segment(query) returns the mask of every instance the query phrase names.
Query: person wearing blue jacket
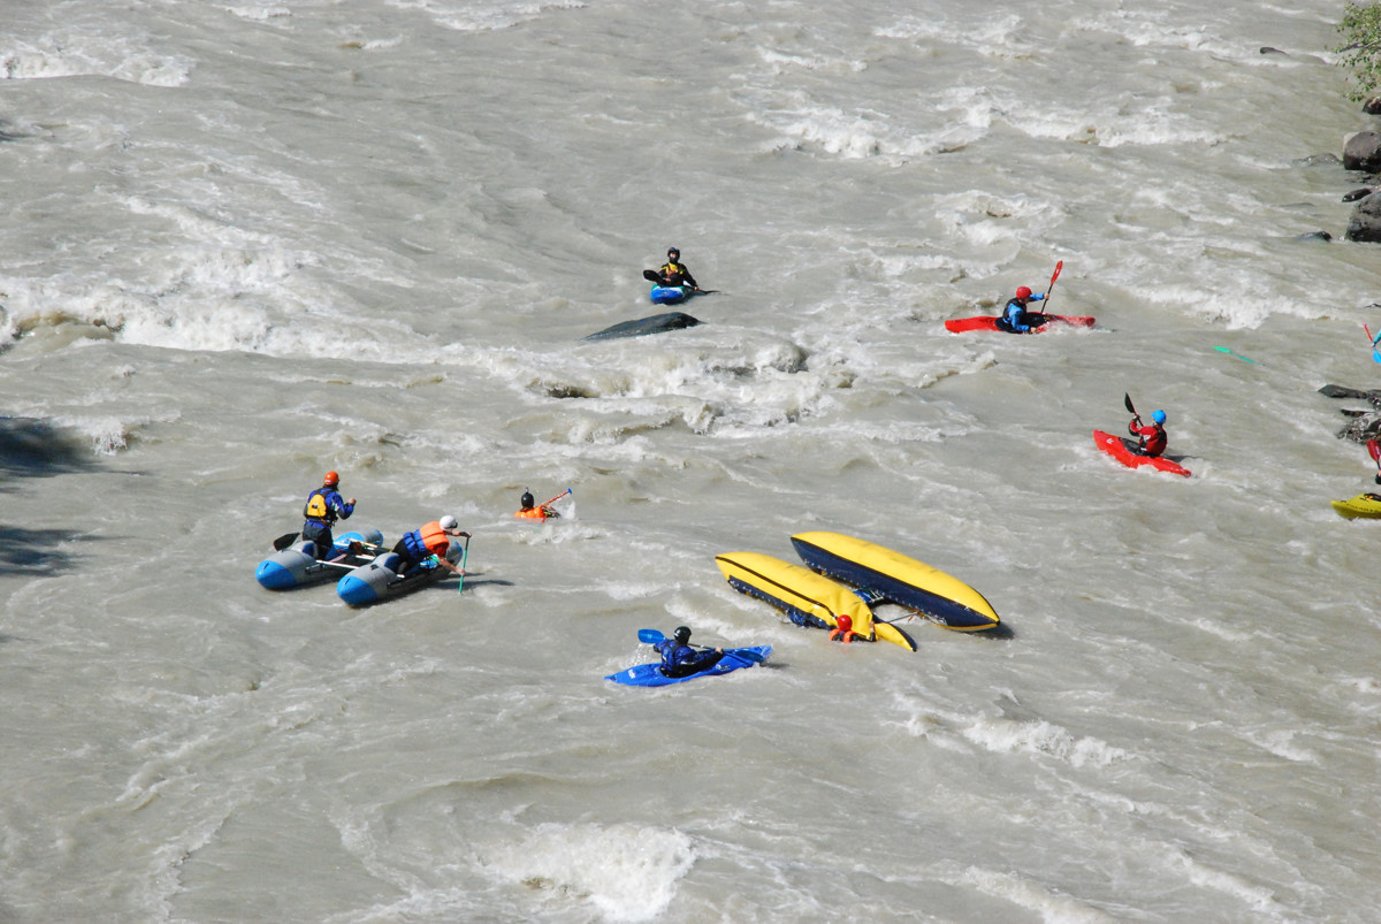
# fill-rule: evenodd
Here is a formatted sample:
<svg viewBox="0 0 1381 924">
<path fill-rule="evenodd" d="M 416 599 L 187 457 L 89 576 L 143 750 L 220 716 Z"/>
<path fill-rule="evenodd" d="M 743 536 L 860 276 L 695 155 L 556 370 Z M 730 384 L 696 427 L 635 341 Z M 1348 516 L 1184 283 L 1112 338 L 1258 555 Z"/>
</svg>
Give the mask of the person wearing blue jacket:
<svg viewBox="0 0 1381 924">
<path fill-rule="evenodd" d="M 672 638 L 657 642 L 653 647 L 662 657 L 661 672 L 667 677 L 684 677 L 713 667 L 724 655 L 723 648 L 705 649 L 689 646 L 691 631 L 687 626 L 681 626 L 676 629 Z"/>
<path fill-rule="evenodd" d="M 315 544 L 317 560 L 325 559 L 332 554 L 334 544 L 332 526 L 339 519 L 348 519 L 354 511 L 357 499 L 344 500 L 338 490 L 340 477 L 336 471 L 328 471 L 324 477 L 322 486 L 309 494 L 304 509 L 305 522 L 302 531 L 302 536 Z"/>
<path fill-rule="evenodd" d="M 1009 333 L 1029 333 L 1041 326 L 1045 320 L 1044 315 L 1038 312 L 1028 312 L 1026 306 L 1031 303 L 1045 300 L 1045 293 L 1034 294 L 1029 287 L 1021 286 L 1016 290 L 1015 297 L 1007 302 L 1002 315 L 996 323 L 998 328 Z"/>
</svg>

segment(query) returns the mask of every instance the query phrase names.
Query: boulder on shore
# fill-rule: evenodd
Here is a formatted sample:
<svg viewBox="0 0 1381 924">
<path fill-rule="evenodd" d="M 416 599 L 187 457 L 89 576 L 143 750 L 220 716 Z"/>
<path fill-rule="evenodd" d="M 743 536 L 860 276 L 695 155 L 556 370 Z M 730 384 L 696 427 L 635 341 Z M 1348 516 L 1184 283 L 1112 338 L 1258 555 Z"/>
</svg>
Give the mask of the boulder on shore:
<svg viewBox="0 0 1381 924">
<path fill-rule="evenodd" d="M 1361 242 L 1381 242 L 1381 193 L 1372 193 L 1359 201 L 1352 212 L 1345 234 L 1347 240 Z"/>
<path fill-rule="evenodd" d="M 1381 133 L 1370 131 L 1361 131 L 1349 137 L 1345 143 L 1343 154 L 1343 167 L 1349 170 L 1360 170 L 1374 172 L 1381 168 Z"/>
</svg>

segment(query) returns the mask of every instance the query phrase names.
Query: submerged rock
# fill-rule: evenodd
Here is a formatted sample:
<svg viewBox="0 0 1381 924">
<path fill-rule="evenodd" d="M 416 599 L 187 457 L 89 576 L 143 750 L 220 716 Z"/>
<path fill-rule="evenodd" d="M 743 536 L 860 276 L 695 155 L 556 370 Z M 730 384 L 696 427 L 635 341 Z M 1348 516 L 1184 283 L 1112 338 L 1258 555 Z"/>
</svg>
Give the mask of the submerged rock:
<svg viewBox="0 0 1381 924">
<path fill-rule="evenodd" d="M 1333 167 L 1341 164 L 1341 160 L 1337 155 L 1330 153 L 1318 153 L 1309 155 L 1293 162 L 1306 167 Z"/>
<path fill-rule="evenodd" d="M 1349 421 L 1337 434 L 1338 438 L 1350 440 L 1359 443 L 1365 443 L 1372 439 L 1381 437 L 1381 413 L 1362 413 Z"/>
<path fill-rule="evenodd" d="M 1348 192 L 1343 196 L 1341 201 L 1346 202 L 1352 202 L 1371 194 L 1374 190 L 1368 187 L 1361 187 Z"/>
<path fill-rule="evenodd" d="M 1294 238 L 1296 241 L 1307 242 L 1317 241 L 1328 242 L 1332 240 L 1332 236 L 1329 232 L 1321 230 L 1308 232 L 1298 235 Z"/>
<path fill-rule="evenodd" d="M 696 326 L 703 323 L 696 318 L 682 312 L 670 312 L 640 319 L 623 322 L 584 337 L 584 340 L 593 341 L 640 336 Z"/>
</svg>

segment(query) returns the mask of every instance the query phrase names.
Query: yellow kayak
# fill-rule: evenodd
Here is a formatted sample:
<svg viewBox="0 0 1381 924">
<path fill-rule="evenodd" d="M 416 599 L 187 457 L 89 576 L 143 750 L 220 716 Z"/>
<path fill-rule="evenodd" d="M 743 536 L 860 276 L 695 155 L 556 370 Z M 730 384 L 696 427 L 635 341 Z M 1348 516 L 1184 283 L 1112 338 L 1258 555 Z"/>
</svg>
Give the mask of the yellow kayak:
<svg viewBox="0 0 1381 924">
<path fill-rule="evenodd" d="M 1369 493 L 1364 493 L 1346 500 L 1336 500 L 1331 502 L 1334 509 L 1340 516 L 1350 519 L 1357 518 L 1381 518 L 1381 495 Z"/>
</svg>

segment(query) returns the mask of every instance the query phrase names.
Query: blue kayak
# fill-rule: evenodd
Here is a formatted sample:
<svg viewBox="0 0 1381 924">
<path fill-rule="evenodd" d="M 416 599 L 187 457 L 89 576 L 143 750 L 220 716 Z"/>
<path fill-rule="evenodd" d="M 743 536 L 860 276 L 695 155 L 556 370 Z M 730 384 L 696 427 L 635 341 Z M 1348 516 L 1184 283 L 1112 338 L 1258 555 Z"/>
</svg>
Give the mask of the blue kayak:
<svg viewBox="0 0 1381 924">
<path fill-rule="evenodd" d="M 772 652 L 771 646 L 756 646 L 742 648 L 726 649 L 722 658 L 708 669 L 681 677 L 668 677 L 660 671 L 660 662 L 636 665 L 630 668 L 608 676 L 604 679 L 623 685 L 652 687 L 675 684 L 704 677 L 723 675 L 738 669 L 753 666 L 765 660 Z"/>
<path fill-rule="evenodd" d="M 656 304 L 674 304 L 685 300 L 695 293 L 691 286 L 674 286 L 666 287 L 654 284 L 650 290 L 649 296 L 651 301 Z"/>
</svg>

